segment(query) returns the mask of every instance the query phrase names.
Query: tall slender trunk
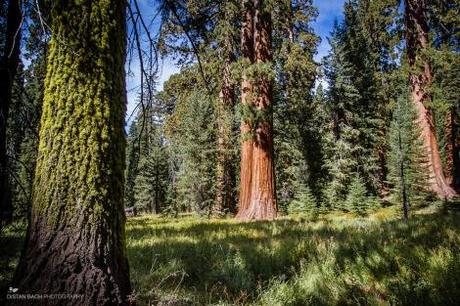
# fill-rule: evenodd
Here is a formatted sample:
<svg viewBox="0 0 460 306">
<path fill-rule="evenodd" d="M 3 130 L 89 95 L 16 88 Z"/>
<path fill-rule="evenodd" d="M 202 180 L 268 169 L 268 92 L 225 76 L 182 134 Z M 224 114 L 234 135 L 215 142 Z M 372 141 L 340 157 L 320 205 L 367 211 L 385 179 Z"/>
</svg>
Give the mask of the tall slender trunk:
<svg viewBox="0 0 460 306">
<path fill-rule="evenodd" d="M 435 129 L 432 110 L 428 105 L 431 98 L 429 94 L 428 89 L 432 81 L 432 74 L 430 66 L 423 53 L 429 47 L 428 36 L 429 27 L 425 18 L 426 6 L 426 0 L 406 0 L 405 5 L 406 45 L 408 62 L 411 69 L 409 75 L 410 89 L 413 102 L 418 112 L 418 123 L 422 131 L 422 137 L 424 142 L 425 152 L 425 157 L 428 163 L 429 169 L 429 181 L 431 189 L 441 198 L 449 198 L 455 195 L 455 191 L 450 187 L 443 172 L 438 143 L 435 134 Z"/>
<path fill-rule="evenodd" d="M 14 280 L 14 286 L 20 289 L 18 293 L 45 294 L 72 294 L 74 298 L 63 300 L 42 299 L 36 304 L 45 305 L 127 305 L 130 288 L 128 265 L 125 246 L 123 191 L 124 154 L 125 150 L 124 125 L 125 103 L 126 99 L 124 62 L 125 56 L 125 1 L 92 0 L 88 1 L 55 1 L 51 13 L 52 38 L 50 44 L 40 134 L 39 150 L 34 185 L 31 218 L 26 239 L 26 247 L 22 255 Z M 16 304 L 31 304 L 24 300 Z"/>
<path fill-rule="evenodd" d="M 13 210 L 11 198 L 11 193 L 9 183 L 6 133 L 8 120 L 9 110 L 11 103 L 12 87 L 18 67 L 19 61 L 21 32 L 20 29 L 22 15 L 21 12 L 20 1 L 13 1 L 9 0 L 8 5 L 6 32 L 6 39 L 2 56 L 0 60 L 0 83 L 2 88 L 0 91 L 0 230 L 4 223 L 11 220 Z"/>
<path fill-rule="evenodd" d="M 240 210 L 238 217 L 243 220 L 274 219 L 277 214 L 277 210 L 275 190 L 275 181 L 273 157 L 273 117 L 272 108 L 273 102 L 272 83 L 271 76 L 264 75 L 253 81 L 256 88 L 254 98 L 254 106 L 259 114 L 259 118 L 253 129 L 254 133 L 253 137 L 252 154 L 250 198 L 249 206 L 245 207 L 243 211 Z M 255 0 L 254 35 L 254 46 L 255 61 L 257 65 L 261 65 L 271 63 L 272 58 L 271 51 L 272 45 L 271 36 L 272 29 L 271 14 L 266 9 L 262 0 Z"/>
<path fill-rule="evenodd" d="M 402 141 L 401 132 L 401 117 L 400 102 L 398 99 L 398 122 L 397 120 L 398 128 L 398 155 L 399 169 L 400 189 L 402 204 L 403 215 L 405 220 L 408 220 L 409 216 L 409 204 L 408 200 L 406 187 L 405 170 L 404 163 L 405 159 Z"/>
<path fill-rule="evenodd" d="M 240 183 L 239 204 L 237 218 L 241 218 L 241 214 L 249 206 L 251 194 L 251 184 L 253 140 L 251 134 L 251 126 L 247 118 L 243 118 L 240 129 L 241 135 L 241 150 L 240 173 Z M 246 70 L 248 66 L 254 64 L 254 11 L 253 0 L 243 0 L 243 5 L 245 10 L 242 27 L 241 46 L 243 62 Z M 252 96 L 252 83 L 245 71 L 243 71 L 241 90 L 241 105 L 253 105 Z"/>
<path fill-rule="evenodd" d="M 217 149 L 216 186 L 216 204 L 214 209 L 217 213 L 225 211 L 235 212 L 235 199 L 234 195 L 235 177 L 235 173 L 232 158 L 232 154 L 230 151 L 232 147 L 231 143 L 232 125 L 232 113 L 235 102 L 234 88 L 230 78 L 230 66 L 234 59 L 230 38 L 227 38 L 224 45 L 225 55 L 224 70 L 222 80 L 222 86 L 219 94 L 218 115 L 218 138 Z"/>
<path fill-rule="evenodd" d="M 456 111 L 454 109 L 452 115 L 453 116 L 452 133 L 453 151 L 452 149 L 453 161 L 453 185 L 457 192 L 460 192 L 460 118 L 459 113 L 460 109 Z"/>
<path fill-rule="evenodd" d="M 447 141 L 446 146 L 446 178 L 451 187 L 458 191 L 460 190 L 460 132 L 458 128 L 459 123 L 459 119 L 457 115 L 456 111 L 453 106 L 446 114 L 446 119 L 444 129 Z"/>
</svg>

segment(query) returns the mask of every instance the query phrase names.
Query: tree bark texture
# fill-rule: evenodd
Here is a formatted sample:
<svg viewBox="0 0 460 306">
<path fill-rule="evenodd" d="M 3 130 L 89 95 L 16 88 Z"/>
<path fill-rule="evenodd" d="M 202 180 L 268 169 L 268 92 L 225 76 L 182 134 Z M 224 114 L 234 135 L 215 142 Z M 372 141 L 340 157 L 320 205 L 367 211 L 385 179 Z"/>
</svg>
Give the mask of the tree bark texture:
<svg viewBox="0 0 460 306">
<path fill-rule="evenodd" d="M 26 304 L 49 305 L 127 305 L 130 292 L 129 274 L 125 246 L 125 219 L 123 203 L 123 180 L 125 143 L 124 130 L 124 118 L 126 97 L 124 64 L 125 54 L 125 2 L 116 0 L 53 1 L 51 16 L 52 38 L 50 44 L 40 134 L 39 150 L 34 185 L 31 218 L 25 246 L 13 284 L 19 289 L 18 293 L 65 294 L 80 295 L 72 299 L 47 299 L 20 301 Z"/>
<path fill-rule="evenodd" d="M 253 0 L 243 0 L 244 10 L 244 18 L 242 26 L 241 46 L 242 56 L 245 71 L 243 71 L 241 90 L 241 105 L 252 105 L 252 83 L 246 72 L 247 68 L 254 63 L 254 11 Z M 251 194 L 252 164 L 252 160 L 253 140 L 251 136 L 251 127 L 250 123 L 244 117 L 240 126 L 241 140 L 240 181 L 239 204 L 237 218 L 242 218 L 241 213 L 245 211 L 249 206 Z"/>
<path fill-rule="evenodd" d="M 252 153 L 250 194 L 248 206 L 240 208 L 237 218 L 244 220 L 251 220 L 274 219 L 277 215 L 277 209 L 275 189 L 275 179 L 273 157 L 273 120 L 272 107 L 273 103 L 272 82 L 271 77 L 267 75 L 263 75 L 256 80 L 253 80 L 255 87 L 253 98 L 253 105 L 260 114 L 264 114 L 255 122 L 255 126 L 252 129 Z M 264 5 L 263 1 L 256 0 L 254 3 L 255 8 L 254 21 L 254 56 L 256 65 L 271 63 L 272 59 L 271 51 L 272 45 L 271 37 L 272 33 L 272 28 L 271 15 Z"/>
<path fill-rule="evenodd" d="M 217 214 L 226 211 L 231 212 L 235 212 L 235 196 L 234 192 L 235 182 L 235 172 L 231 150 L 232 148 L 231 140 L 232 132 L 232 114 L 235 101 L 234 88 L 230 78 L 230 66 L 234 59 L 230 40 L 226 39 L 224 48 L 225 52 L 224 70 L 222 80 L 222 86 L 219 94 L 218 115 L 218 132 L 217 155 L 216 180 L 216 203 L 215 210 Z"/>
<path fill-rule="evenodd" d="M 432 72 L 428 61 L 425 57 L 423 53 L 429 47 L 428 36 L 429 28 L 425 17 L 426 7 L 426 0 L 406 0 L 405 5 L 406 45 L 408 62 L 410 67 L 409 79 L 411 96 L 418 113 L 418 123 L 422 131 L 422 136 L 425 149 L 425 157 L 428 163 L 429 175 L 429 181 L 432 191 L 442 198 L 450 198 L 455 195 L 455 191 L 449 186 L 443 171 L 439 150 L 439 146 L 435 134 L 435 128 L 432 111 L 428 105 L 431 99 L 428 89 L 432 81 Z"/>
<path fill-rule="evenodd" d="M 13 209 L 11 198 L 11 192 L 9 182 L 9 170 L 7 152 L 7 144 L 6 133 L 8 120 L 9 110 L 11 103 L 12 87 L 17 72 L 19 61 L 20 50 L 21 28 L 20 30 L 22 16 L 21 12 L 20 1 L 10 1 L 8 3 L 8 8 L 6 24 L 6 31 L 4 48 L 0 64 L 0 83 L 2 88 L 0 91 L 0 230 L 3 224 L 11 220 Z"/>
</svg>

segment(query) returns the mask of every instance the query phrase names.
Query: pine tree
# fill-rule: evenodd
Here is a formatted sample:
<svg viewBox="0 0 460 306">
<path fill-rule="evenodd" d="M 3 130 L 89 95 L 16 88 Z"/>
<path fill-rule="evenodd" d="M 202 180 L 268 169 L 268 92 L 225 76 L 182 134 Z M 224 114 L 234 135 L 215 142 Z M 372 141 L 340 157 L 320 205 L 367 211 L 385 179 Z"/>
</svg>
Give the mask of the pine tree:
<svg viewBox="0 0 460 306">
<path fill-rule="evenodd" d="M 372 197 L 368 195 L 365 184 L 359 174 L 355 174 L 352 179 L 349 185 L 349 188 L 347 196 L 343 206 L 346 210 L 355 212 L 361 216 L 366 216 L 370 208 L 371 208 L 375 205 L 375 201 Z"/>
<path fill-rule="evenodd" d="M 322 137 L 323 117 L 321 113 L 323 101 L 313 99 L 313 89 L 317 66 L 313 59 L 313 55 L 319 38 L 312 31 L 310 24 L 318 14 L 310 1 L 306 1 L 281 1 L 276 5 L 277 18 L 274 18 L 274 59 L 277 72 L 277 77 L 274 89 L 274 125 L 275 163 L 277 186 L 277 197 L 280 210 L 284 210 L 294 197 L 303 193 L 307 186 L 318 199 L 320 196 L 321 182 L 323 178 L 321 169 L 324 161 L 324 157 Z"/>
<path fill-rule="evenodd" d="M 160 213 L 165 206 L 167 194 L 168 174 L 168 162 L 163 137 L 160 133 L 159 128 L 155 126 L 156 130 L 151 130 L 152 143 L 149 144 L 149 148 L 146 152 L 142 152 L 140 158 L 138 168 L 138 173 L 135 178 L 134 193 L 136 206 L 141 210 L 148 211 L 155 213 Z"/>
<path fill-rule="evenodd" d="M 405 9 L 405 26 L 406 52 L 408 64 L 410 68 L 409 73 L 410 91 L 412 96 L 412 100 L 418 112 L 419 117 L 418 120 L 422 133 L 422 137 L 424 141 L 425 152 L 425 156 L 429 163 L 429 172 L 430 174 L 429 183 L 433 191 L 440 197 L 445 198 L 449 198 L 455 195 L 455 191 L 449 186 L 447 181 L 443 172 L 438 142 L 435 133 L 436 127 L 434 123 L 433 109 L 430 105 L 431 97 L 428 91 L 429 87 L 432 83 L 432 72 L 431 67 L 426 55 L 429 47 L 429 41 L 428 37 L 430 29 L 426 18 L 427 4 L 427 0 L 406 0 L 404 5 Z"/>
<path fill-rule="evenodd" d="M 125 172 L 125 188 L 124 197 L 125 207 L 134 207 L 136 202 L 135 197 L 135 189 L 134 191 L 136 176 L 137 178 L 139 171 L 140 145 L 140 137 L 138 129 L 139 125 L 137 121 L 133 121 L 130 125 L 127 138 L 126 161 L 127 166 Z"/>
<path fill-rule="evenodd" d="M 416 122 L 417 118 L 417 112 L 407 95 L 402 92 L 393 111 L 393 117 L 390 128 L 389 139 L 390 149 L 388 159 L 388 164 L 389 174 L 388 178 L 391 189 L 392 203 L 402 203 L 404 217 L 408 218 L 409 207 L 422 204 L 428 193 L 427 162 L 423 153 L 423 142 L 420 129 Z"/>
<path fill-rule="evenodd" d="M 289 204 L 287 210 L 289 214 L 294 214 L 305 213 L 317 210 L 317 202 L 315 197 L 308 186 L 301 185 L 297 188 L 298 190 L 293 199 Z"/>
<path fill-rule="evenodd" d="M 165 136 L 168 143 L 167 151 L 170 168 L 171 183 L 170 198 L 170 206 L 179 211 L 195 212 L 201 214 L 211 214 L 215 203 L 215 174 L 216 156 L 215 143 L 216 137 L 214 100 L 209 97 L 203 87 L 193 85 L 201 82 L 196 73 L 199 68 L 195 65 L 171 77 L 169 81 L 165 83 L 164 91 L 161 95 L 161 99 L 175 101 L 174 111 L 165 120 Z"/>
<path fill-rule="evenodd" d="M 97 0 L 97 1 L 55 2 L 52 8 L 50 26 L 53 34 L 50 42 L 40 134 L 39 152 L 37 162 L 30 223 L 26 240 L 26 247 L 20 261 L 13 285 L 27 292 L 80 294 L 82 298 L 65 301 L 70 305 L 118 304 L 126 305 L 130 287 L 128 267 L 124 242 L 123 179 L 125 145 L 124 132 L 125 93 L 124 70 L 125 40 L 125 2 Z"/>
<path fill-rule="evenodd" d="M 332 47 L 330 55 L 326 59 L 324 67 L 326 77 L 329 81 L 330 86 L 328 91 L 329 111 L 332 122 L 329 135 L 324 136 L 328 143 L 326 166 L 330 176 L 331 182 L 328 187 L 328 191 L 333 193 L 329 198 L 333 201 L 344 198 L 354 173 L 358 173 L 363 181 L 369 194 L 375 195 L 384 193 L 386 172 L 385 153 L 386 149 L 385 136 L 387 128 L 387 105 L 392 98 L 391 87 L 391 74 L 396 67 L 391 58 L 393 45 L 389 40 L 393 17 L 397 10 L 395 1 L 366 1 L 355 0 L 347 1 L 344 7 L 344 21 L 335 25 L 330 42 Z M 367 54 L 363 59 L 362 54 Z"/>
<path fill-rule="evenodd" d="M 4 38 L 4 43 L 1 50 L 0 59 L 0 84 L 2 84 L 2 89 L 0 92 L 0 190 L 2 190 L 0 197 L 0 231 L 5 222 L 9 222 L 12 217 L 13 207 L 12 205 L 9 174 L 10 168 L 7 156 L 7 141 L 6 137 L 9 112 L 11 103 L 13 86 L 19 63 L 21 32 L 21 2 L 9 0 L 8 4 Z"/>
<path fill-rule="evenodd" d="M 239 3 L 232 1 L 221 1 L 215 3 L 203 0 L 187 0 L 183 1 L 165 1 L 165 10 L 168 17 L 166 24 L 163 28 L 163 36 L 165 53 L 178 54 L 181 62 L 193 56 L 197 61 L 197 72 L 207 92 L 206 96 L 215 103 L 215 121 L 217 133 L 216 146 L 215 188 L 215 198 L 212 210 L 215 215 L 221 215 L 226 212 L 235 212 L 236 208 L 235 186 L 236 182 L 235 157 L 235 150 L 233 149 L 235 138 L 233 131 L 235 118 L 234 113 L 236 98 L 235 77 L 233 71 L 236 64 L 236 55 L 238 51 L 237 40 L 237 30 L 239 22 Z"/>
<path fill-rule="evenodd" d="M 32 189 L 34 178 L 34 172 L 37 158 L 39 125 L 43 98 L 44 82 L 46 71 L 46 61 L 47 55 L 46 36 L 39 22 L 40 22 L 36 13 L 32 12 L 30 18 L 31 23 L 28 29 L 28 35 L 24 49 L 23 56 L 29 63 L 22 73 L 18 74 L 14 88 L 8 130 L 9 135 L 8 139 L 9 147 L 8 154 L 12 172 L 10 173 L 12 190 L 12 199 L 15 211 L 15 216 L 21 218 L 25 217 L 31 206 Z"/>
</svg>

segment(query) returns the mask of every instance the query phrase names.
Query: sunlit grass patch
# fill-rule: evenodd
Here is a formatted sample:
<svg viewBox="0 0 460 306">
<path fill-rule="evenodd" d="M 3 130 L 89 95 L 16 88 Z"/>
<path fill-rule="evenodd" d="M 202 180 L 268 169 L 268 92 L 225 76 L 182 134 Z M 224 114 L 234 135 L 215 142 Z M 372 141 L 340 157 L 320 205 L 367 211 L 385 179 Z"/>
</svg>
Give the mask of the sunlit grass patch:
<svg viewBox="0 0 460 306">
<path fill-rule="evenodd" d="M 140 305 L 174 297 L 198 304 L 259 305 L 336 305 L 340 304 L 363 305 L 454 305 L 458 302 L 460 273 L 459 255 L 460 241 L 460 213 L 414 215 L 408 222 L 401 221 L 395 208 L 387 208 L 375 212 L 366 218 L 338 213 L 326 215 L 299 215 L 292 217 L 284 217 L 272 222 L 261 222 L 241 223 L 230 219 L 210 220 L 187 216 L 176 219 L 168 219 L 152 216 L 143 216 L 130 219 L 127 228 L 128 251 L 133 285 Z"/>
</svg>

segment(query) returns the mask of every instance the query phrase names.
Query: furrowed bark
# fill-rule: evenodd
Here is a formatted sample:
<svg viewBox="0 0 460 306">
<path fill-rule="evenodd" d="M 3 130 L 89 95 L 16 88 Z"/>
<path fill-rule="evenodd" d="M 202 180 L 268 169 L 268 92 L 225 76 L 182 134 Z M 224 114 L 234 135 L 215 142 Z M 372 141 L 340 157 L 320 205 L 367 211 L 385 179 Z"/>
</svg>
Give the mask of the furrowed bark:
<svg viewBox="0 0 460 306">
<path fill-rule="evenodd" d="M 251 220 L 274 219 L 277 215 L 277 208 L 275 190 L 275 180 L 273 158 L 273 115 L 271 110 L 273 102 L 272 81 L 269 76 L 265 75 L 254 81 L 256 85 L 256 93 L 254 99 L 254 105 L 259 113 L 263 113 L 262 119 L 257 122 L 254 130 L 252 150 L 251 190 L 249 206 L 239 213 L 239 218 L 243 220 Z M 270 63 L 272 59 L 271 50 L 271 34 L 272 28 L 271 15 L 264 6 L 263 1 L 255 1 L 254 36 L 254 42 L 255 46 L 254 51 L 256 64 L 261 64 Z"/>
<path fill-rule="evenodd" d="M 253 139 L 251 133 L 252 127 L 245 117 L 243 119 L 240 127 L 241 137 L 241 150 L 240 173 L 240 183 L 239 204 L 237 218 L 242 218 L 242 214 L 249 206 L 251 194 L 251 184 Z M 243 61 L 246 67 L 254 63 L 254 9 L 252 0 L 245 0 L 244 5 L 245 13 L 242 28 L 241 46 Z M 243 74 L 241 88 L 241 104 L 246 105 L 252 105 L 252 82 L 244 71 Z"/>
<path fill-rule="evenodd" d="M 42 299 L 32 302 L 41 305 L 127 305 L 130 288 L 128 265 L 124 241 L 123 177 L 125 144 L 124 131 L 124 118 L 126 97 L 124 64 L 125 54 L 125 2 L 113 0 L 87 0 L 83 1 L 59 1 L 54 3 L 51 13 L 52 38 L 50 43 L 40 135 L 39 150 L 34 185 L 31 218 L 24 250 L 14 280 L 14 286 L 20 289 L 17 293 L 44 294 L 72 294 L 75 298 L 65 299 Z M 31 304 L 30 300 L 22 301 L 15 300 L 13 305 Z"/>
<path fill-rule="evenodd" d="M 431 99 L 428 89 L 432 81 L 432 73 L 429 63 L 422 53 L 428 48 L 428 34 L 429 30 L 427 22 L 425 18 L 426 4 L 426 0 L 406 0 L 405 5 L 405 16 L 407 51 L 407 56 L 410 69 L 409 77 L 410 89 L 412 100 L 418 112 L 418 123 L 422 131 L 422 136 L 425 149 L 425 157 L 428 163 L 429 175 L 429 181 L 432 191 L 442 198 L 452 198 L 456 193 L 449 185 L 443 172 L 438 143 L 435 134 L 435 129 L 432 110 L 428 105 Z"/>
<path fill-rule="evenodd" d="M 22 16 L 21 12 L 20 1 L 9 1 L 8 6 L 6 30 L 6 39 L 0 65 L 0 83 L 2 88 L 0 91 L 0 191 L 0 230 L 3 225 L 11 220 L 13 211 L 13 207 L 11 199 L 11 192 L 9 182 L 7 148 L 6 132 L 8 120 L 9 110 L 11 103 L 12 86 L 18 69 L 20 51 L 21 29 L 20 30 Z"/>
</svg>

